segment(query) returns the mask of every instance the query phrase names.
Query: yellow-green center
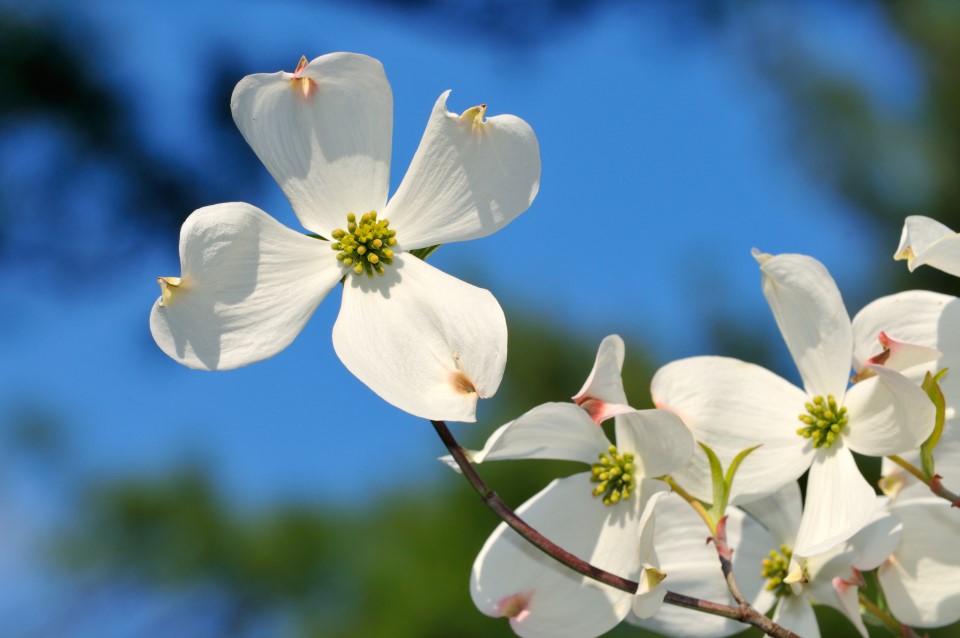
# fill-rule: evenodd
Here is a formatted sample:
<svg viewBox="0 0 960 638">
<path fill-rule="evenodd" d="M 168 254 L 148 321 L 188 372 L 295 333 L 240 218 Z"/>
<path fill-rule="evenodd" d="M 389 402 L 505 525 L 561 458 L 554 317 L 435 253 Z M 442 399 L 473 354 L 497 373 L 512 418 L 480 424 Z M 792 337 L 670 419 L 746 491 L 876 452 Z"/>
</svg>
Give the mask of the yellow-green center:
<svg viewBox="0 0 960 638">
<path fill-rule="evenodd" d="M 608 451 L 599 455 L 599 462 L 592 465 L 591 472 L 591 482 L 598 483 L 592 492 L 594 496 L 601 496 L 604 505 L 612 505 L 629 498 L 634 488 L 634 455 L 629 453 L 620 455 L 615 445 L 611 445 Z"/>
<path fill-rule="evenodd" d="M 338 251 L 337 260 L 358 275 L 365 273 L 371 278 L 375 272 L 381 276 L 384 272 L 384 265 L 392 265 L 393 252 L 391 248 L 397 244 L 395 237 L 396 231 L 389 228 L 389 221 L 385 219 L 378 220 L 376 211 L 372 211 L 361 216 L 359 224 L 353 212 L 347 215 L 347 230 L 337 229 L 331 234 L 334 241 L 331 245 L 332 249 Z"/>
<path fill-rule="evenodd" d="M 798 435 L 811 439 L 815 448 L 825 447 L 829 448 L 840 435 L 842 430 L 848 424 L 847 410 L 844 406 L 839 408 L 833 395 L 828 395 L 825 400 L 823 396 L 815 396 L 812 401 L 805 403 L 806 413 L 799 415 L 799 420 L 806 425 L 797 430 Z"/>
<path fill-rule="evenodd" d="M 763 559 L 761 573 L 762 577 L 767 579 L 766 590 L 774 592 L 777 597 L 783 597 L 792 594 L 791 586 L 783 581 L 789 573 L 790 562 L 792 555 L 792 550 L 785 545 L 781 545 L 779 551 L 775 550 L 771 550 L 768 558 Z"/>
</svg>

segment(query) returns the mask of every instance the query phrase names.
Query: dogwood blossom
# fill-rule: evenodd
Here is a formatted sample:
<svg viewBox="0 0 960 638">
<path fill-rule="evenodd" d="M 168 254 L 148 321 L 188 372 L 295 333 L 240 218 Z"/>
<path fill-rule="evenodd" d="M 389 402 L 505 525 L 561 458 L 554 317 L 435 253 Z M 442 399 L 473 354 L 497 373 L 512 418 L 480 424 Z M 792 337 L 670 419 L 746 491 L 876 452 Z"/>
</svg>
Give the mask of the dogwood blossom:
<svg viewBox="0 0 960 638">
<path fill-rule="evenodd" d="M 835 608 L 846 616 L 864 638 L 868 636 L 860 611 L 858 592 L 864 582 L 860 572 L 874 569 L 888 557 L 899 540 L 902 525 L 897 517 L 884 510 L 884 497 L 874 497 L 878 504 L 870 521 L 851 538 L 828 549 L 806 557 L 797 555 L 793 548 L 812 543 L 803 537 L 802 510 L 799 486 L 792 482 L 767 498 L 752 502 L 744 507 L 771 532 L 777 543 L 763 562 L 762 573 L 768 580 L 767 591 L 775 595 L 776 607 L 772 616 L 773 621 L 806 638 L 819 638 L 820 632 L 811 603 L 826 605 Z"/>
<path fill-rule="evenodd" d="M 510 424 L 510 430 L 502 433 L 497 451 L 486 458 L 536 458 L 580 461 L 591 465 L 591 470 L 556 480 L 516 510 L 523 519 L 557 545 L 598 567 L 642 584 L 636 596 L 579 575 L 540 552 L 503 523 L 491 535 L 475 561 L 471 581 L 473 601 L 482 612 L 495 617 L 507 616 L 516 634 L 523 636 L 596 636 L 614 627 L 633 609 L 641 616 L 651 615 L 659 606 L 664 591 L 654 591 L 662 576 L 653 548 L 653 504 L 668 489 L 665 483 L 651 479 L 681 467 L 692 452 L 693 439 L 675 416 L 667 411 L 648 410 L 622 414 L 615 418 L 616 445 L 611 444 L 585 411 L 572 404 L 549 403 L 535 408 Z"/>
<path fill-rule="evenodd" d="M 471 579 L 471 593 L 476 606 L 486 615 L 509 618 L 512 629 L 520 636 L 585 637 L 601 635 L 619 623 L 631 611 L 644 618 L 659 609 L 665 592 L 653 545 L 655 503 L 668 488 L 665 483 L 652 479 L 680 468 L 692 454 L 694 439 L 674 414 L 660 410 L 621 410 L 615 418 L 616 445 L 611 443 L 591 415 L 599 411 L 569 403 L 545 403 L 495 431 L 481 451 L 467 453 L 475 463 L 494 460 L 539 458 L 578 461 L 591 465 L 590 471 L 555 480 L 516 510 L 525 521 L 562 548 L 597 567 L 640 583 L 637 593 L 624 592 L 578 574 L 539 551 L 502 522 L 488 539 L 475 561 Z M 618 337 L 608 337 L 602 344 L 585 390 L 599 406 L 609 399 L 626 401 L 619 376 L 622 359 L 622 343 Z"/>
<path fill-rule="evenodd" d="M 731 493 L 731 503 L 749 503 L 793 481 L 809 468 L 806 508 L 799 535 L 804 542 L 793 550 L 803 556 L 815 555 L 849 538 L 873 518 L 876 505 L 874 491 L 860 473 L 850 450 L 873 456 L 896 454 L 918 447 L 933 429 L 935 410 L 925 393 L 906 377 L 881 365 L 866 364 L 872 375 L 847 388 L 852 366 L 853 342 L 851 323 L 835 283 L 821 263 L 807 256 L 789 254 L 774 256 L 754 252 L 762 271 L 763 291 L 803 379 L 803 390 L 756 365 L 725 357 L 697 357 L 671 363 L 656 372 L 651 388 L 656 406 L 675 411 L 698 439 L 711 446 L 725 466 L 743 449 L 762 444 L 741 465 Z M 711 498 L 710 472 L 704 455 L 695 455 L 691 463 L 673 477 L 694 495 L 708 502 Z"/>
<path fill-rule="evenodd" d="M 502 377 L 506 354 L 506 325 L 500 306 L 491 294 L 439 271 L 411 254 L 413 250 L 490 235 L 528 208 L 539 188 L 540 163 L 537 139 L 527 123 L 509 114 L 485 118 L 486 105 L 475 106 L 458 116 L 447 111 L 448 90 L 438 98 L 410 168 L 392 199 L 387 200 L 391 154 L 392 91 L 379 61 L 359 54 L 336 53 L 301 62 L 294 73 L 255 74 L 241 79 L 233 93 L 230 107 L 239 130 L 285 193 L 308 236 L 286 228 L 258 208 L 244 203 L 226 203 L 198 209 L 183 224 L 180 241 L 181 276 L 159 278 L 162 294 L 151 311 L 151 331 L 160 349 L 185 366 L 214 370 L 237 368 L 272 356 L 291 343 L 322 300 L 342 280 L 343 300 L 333 332 L 334 349 L 347 368 L 381 397 L 411 414 L 433 419 L 474 421 L 477 398 L 494 395 Z"/>
<path fill-rule="evenodd" d="M 912 272 L 921 265 L 928 265 L 953 275 L 960 276 L 960 235 L 943 224 L 931 218 L 922 216 L 908 216 L 905 221 L 900 240 L 894 259 L 907 261 L 908 269 Z"/>
<path fill-rule="evenodd" d="M 900 622 L 919 627 L 940 627 L 960 620 L 960 580 L 956 576 L 960 571 L 960 510 L 931 492 L 929 487 L 891 460 L 883 459 L 881 486 L 891 499 L 889 510 L 903 521 L 902 537 L 893 554 L 878 568 L 878 576 L 890 609 Z M 914 290 L 883 297 L 867 305 L 853 320 L 855 368 L 875 360 L 918 381 L 927 373 L 935 374 L 946 368 L 947 374 L 938 380 L 947 405 L 947 419 L 940 439 L 933 451 L 936 472 L 945 485 L 954 489 L 960 486 L 960 424 L 955 420 L 956 407 L 960 401 L 960 377 L 952 372 L 960 369 L 960 299 L 935 292 Z M 900 455 L 908 462 L 920 468 L 920 452 L 913 450 Z M 869 335 L 883 334 L 880 343 Z"/>
</svg>

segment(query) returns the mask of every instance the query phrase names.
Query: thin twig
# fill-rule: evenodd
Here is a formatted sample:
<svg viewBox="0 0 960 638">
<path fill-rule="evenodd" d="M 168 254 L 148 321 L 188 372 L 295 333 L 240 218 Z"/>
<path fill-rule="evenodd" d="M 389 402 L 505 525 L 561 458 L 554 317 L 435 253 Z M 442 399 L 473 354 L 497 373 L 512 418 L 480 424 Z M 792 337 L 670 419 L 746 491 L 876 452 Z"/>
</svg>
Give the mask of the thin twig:
<svg viewBox="0 0 960 638">
<path fill-rule="evenodd" d="M 887 458 L 928 486 L 934 494 L 948 501 L 955 507 L 960 507 L 960 497 L 945 487 L 939 475 L 934 475 L 931 479 L 927 479 L 923 472 L 918 468 L 908 461 L 897 455 L 890 455 Z"/>
<path fill-rule="evenodd" d="M 488 508 L 522 537 L 549 556 L 577 572 L 592 579 L 631 594 L 636 592 L 638 583 L 596 567 L 556 545 L 522 520 L 481 478 L 464 452 L 443 421 L 430 420 L 436 431 L 468 481 Z M 777 638 L 801 638 L 797 635 L 778 625 L 749 605 L 731 606 L 715 603 L 668 591 L 665 596 L 664 602 L 678 606 L 732 619 L 757 627 L 770 636 Z"/>
</svg>

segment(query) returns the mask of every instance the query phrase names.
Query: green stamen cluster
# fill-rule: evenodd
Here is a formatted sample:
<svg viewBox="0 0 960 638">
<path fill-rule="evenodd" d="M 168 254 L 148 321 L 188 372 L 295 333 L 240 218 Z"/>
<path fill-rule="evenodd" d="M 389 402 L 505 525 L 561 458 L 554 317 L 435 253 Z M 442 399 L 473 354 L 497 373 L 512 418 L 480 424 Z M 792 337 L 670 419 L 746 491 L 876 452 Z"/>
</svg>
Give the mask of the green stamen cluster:
<svg viewBox="0 0 960 638">
<path fill-rule="evenodd" d="M 791 595 L 792 591 L 788 583 L 783 582 L 788 573 L 790 562 L 792 555 L 792 550 L 785 545 L 781 545 L 779 551 L 775 550 L 771 550 L 768 558 L 763 559 L 762 566 L 761 576 L 767 579 L 766 590 L 773 591 L 778 598 Z"/>
<path fill-rule="evenodd" d="M 633 473 L 635 468 L 633 463 L 634 455 L 629 453 L 620 455 L 617 450 L 616 446 L 610 445 L 608 452 L 599 454 L 599 462 L 592 465 L 591 472 L 591 482 L 598 483 L 591 494 L 602 497 L 604 505 L 612 505 L 629 498 L 632 492 L 634 481 Z"/>
<path fill-rule="evenodd" d="M 384 273 L 384 264 L 388 265 L 392 264 L 393 251 L 389 248 L 396 245 L 395 230 L 389 229 L 389 223 L 387 219 L 378 220 L 376 211 L 363 214 L 358 225 L 354 213 L 347 214 L 347 230 L 337 229 L 332 234 L 334 241 L 331 246 L 333 250 L 339 251 L 336 257 L 346 267 L 350 268 L 358 275 L 366 272 L 371 278 L 374 272 L 381 275 Z"/>
<path fill-rule="evenodd" d="M 807 425 L 796 430 L 798 435 L 812 439 L 814 448 L 825 447 L 830 447 L 839 436 L 841 431 L 848 423 L 847 411 L 846 407 L 838 407 L 835 398 L 829 394 L 825 400 L 822 396 L 815 396 L 812 401 L 805 404 L 807 414 L 799 414 L 799 420 Z"/>
</svg>

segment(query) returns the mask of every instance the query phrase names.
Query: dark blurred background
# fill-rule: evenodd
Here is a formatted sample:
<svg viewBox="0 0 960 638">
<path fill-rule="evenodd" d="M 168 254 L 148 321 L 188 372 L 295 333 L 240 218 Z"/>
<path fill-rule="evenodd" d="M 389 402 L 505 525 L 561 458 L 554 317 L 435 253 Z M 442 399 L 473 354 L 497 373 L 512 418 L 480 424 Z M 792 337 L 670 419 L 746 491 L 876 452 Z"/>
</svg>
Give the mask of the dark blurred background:
<svg viewBox="0 0 960 638">
<path fill-rule="evenodd" d="M 495 426 L 544 401 L 565 400 L 581 387 L 602 336 L 616 331 L 627 339 L 627 394 L 636 407 L 649 406 L 648 383 L 657 366 L 684 355 L 721 354 L 740 357 L 797 378 L 762 297 L 750 248 L 812 254 L 836 276 L 851 314 L 871 299 L 910 287 L 958 294 L 957 280 L 925 268 L 912 275 L 891 260 L 905 215 L 924 213 L 960 230 L 960 4 L 948 1 L 765 3 L 744 1 L 416 0 L 204 3 L 0 2 L 0 265 L 5 275 L 0 330 L 0 637 L 251 636 L 509 636 L 507 624 L 475 612 L 466 586 L 473 558 L 496 523 L 463 480 L 434 461 L 444 451 L 427 425 L 389 408 L 345 372 L 328 343 L 338 301 L 328 300 L 289 351 L 248 369 L 213 375 L 181 369 L 153 345 L 146 322 L 159 275 L 178 275 L 177 236 L 182 219 L 199 206 L 222 201 L 248 200 L 298 228 L 287 203 L 232 124 L 229 92 L 246 73 L 292 70 L 298 58 L 344 49 L 381 58 L 395 92 L 394 189 L 414 151 L 433 100 L 448 87 L 457 111 L 481 102 L 528 119 L 539 135 L 544 168 L 540 195 L 531 210 L 493 238 L 443 248 L 430 260 L 459 277 L 491 289 L 503 303 L 510 329 L 510 357 L 501 392 L 481 406 L 478 425 L 456 426 L 464 444 L 479 445 Z M 484 465 L 482 473 L 507 501 L 517 506 L 569 465 L 533 462 Z M 826 611 L 830 636 L 854 631 L 839 615 Z"/>
</svg>

